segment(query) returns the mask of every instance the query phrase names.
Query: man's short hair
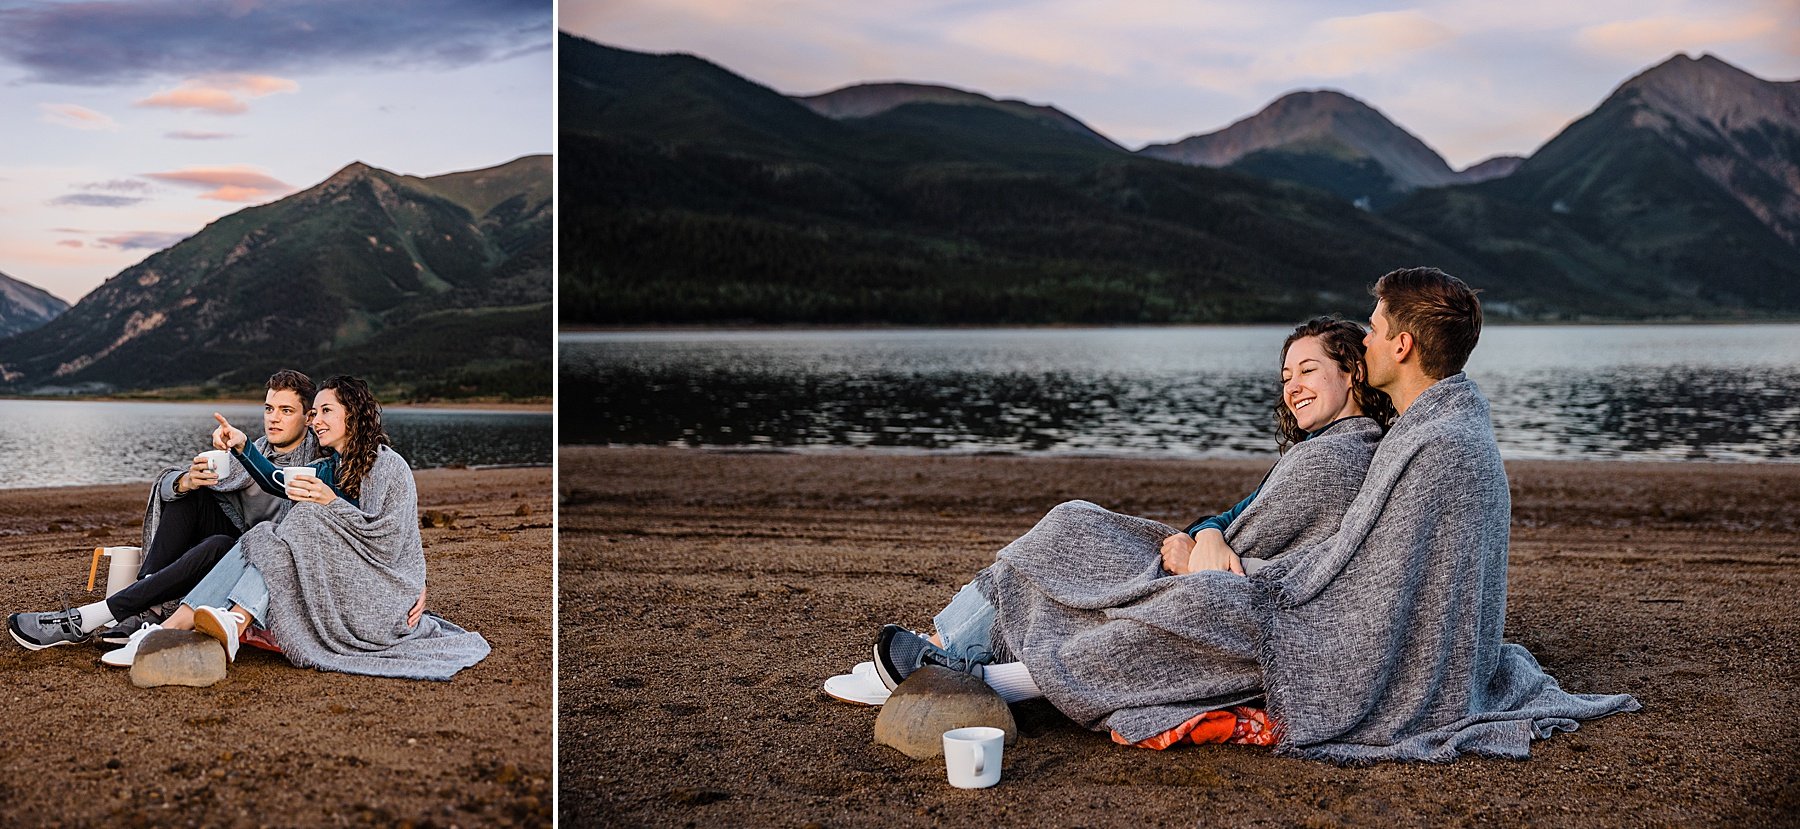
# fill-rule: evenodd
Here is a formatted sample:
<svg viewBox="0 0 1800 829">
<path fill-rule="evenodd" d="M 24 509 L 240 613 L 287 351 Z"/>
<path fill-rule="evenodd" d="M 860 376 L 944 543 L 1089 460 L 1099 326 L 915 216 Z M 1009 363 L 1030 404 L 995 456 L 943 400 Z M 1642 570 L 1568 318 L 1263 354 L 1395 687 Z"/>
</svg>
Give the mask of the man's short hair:
<svg viewBox="0 0 1800 829">
<path fill-rule="evenodd" d="M 1370 293 L 1383 302 L 1391 324 L 1388 334 L 1390 338 L 1401 332 L 1410 333 L 1415 340 L 1423 372 L 1436 380 L 1460 372 L 1477 343 L 1482 323 L 1482 311 L 1476 292 L 1459 279 L 1436 268 L 1420 267 L 1396 270 L 1382 276 L 1370 289 Z"/>
<path fill-rule="evenodd" d="M 290 369 L 282 369 L 270 376 L 265 387 L 269 391 L 293 391 L 300 397 L 304 408 L 309 410 L 312 408 L 317 389 L 315 383 L 306 374 Z"/>
</svg>

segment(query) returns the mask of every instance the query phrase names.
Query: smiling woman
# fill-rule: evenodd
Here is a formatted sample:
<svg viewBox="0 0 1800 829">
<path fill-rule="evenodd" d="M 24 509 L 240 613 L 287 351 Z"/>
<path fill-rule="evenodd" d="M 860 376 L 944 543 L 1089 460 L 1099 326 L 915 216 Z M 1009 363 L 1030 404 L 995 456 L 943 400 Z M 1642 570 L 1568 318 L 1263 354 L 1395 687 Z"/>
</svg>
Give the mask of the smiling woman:
<svg viewBox="0 0 1800 829">
<path fill-rule="evenodd" d="M 1365 414 L 1385 426 L 1397 416 L 1387 395 L 1370 385 L 1364 358 L 1365 331 L 1356 323 L 1320 316 L 1296 328 L 1283 344 L 1282 393 L 1274 408 L 1280 444 L 1284 448 L 1305 439 L 1308 434 L 1342 418 Z"/>
</svg>

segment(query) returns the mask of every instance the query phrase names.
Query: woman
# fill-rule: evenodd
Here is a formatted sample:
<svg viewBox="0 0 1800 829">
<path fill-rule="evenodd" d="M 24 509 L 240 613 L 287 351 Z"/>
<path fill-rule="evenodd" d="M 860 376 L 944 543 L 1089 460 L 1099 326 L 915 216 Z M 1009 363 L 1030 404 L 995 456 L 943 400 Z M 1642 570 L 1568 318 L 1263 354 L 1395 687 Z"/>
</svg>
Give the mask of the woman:
<svg viewBox="0 0 1800 829">
<path fill-rule="evenodd" d="M 282 474 L 219 414 L 214 446 L 229 448 L 263 489 L 295 502 L 278 525 L 258 525 L 191 591 L 163 628 L 198 630 L 221 641 L 230 660 L 252 624 L 268 629 L 290 661 L 305 667 L 393 677 L 444 679 L 484 658 L 490 649 L 482 637 L 434 615 L 408 616 L 424 587 L 426 570 L 417 517 L 416 492 L 410 466 L 388 446 L 378 404 L 363 381 L 342 375 L 327 379 L 317 394 L 313 430 L 328 455 L 310 465 L 314 476 Z M 134 653 L 142 638 L 127 645 Z"/>
<path fill-rule="evenodd" d="M 1282 346 L 1282 393 L 1275 410 L 1282 456 L 1255 493 L 1225 513 L 1192 524 L 1181 534 L 1157 522 L 1113 513 L 1081 500 L 1060 505 L 959 592 L 935 620 L 937 634 L 929 638 L 889 624 L 874 647 L 876 672 L 890 690 L 921 665 L 932 664 L 981 676 L 1010 702 L 1044 695 L 1073 719 L 1089 727 L 1107 726 L 1135 742 L 1166 731 L 1201 713 L 1238 704 L 1258 696 L 1260 676 L 1247 620 L 1257 593 L 1243 576 L 1287 550 L 1329 538 L 1355 496 L 1385 426 L 1395 418 L 1391 402 L 1367 383 L 1362 344 L 1364 330 L 1354 323 L 1321 316 L 1297 327 Z M 1186 671 L 1197 662 L 1219 670 Z M 1189 658 L 1163 660 L 1179 650 Z"/>
</svg>

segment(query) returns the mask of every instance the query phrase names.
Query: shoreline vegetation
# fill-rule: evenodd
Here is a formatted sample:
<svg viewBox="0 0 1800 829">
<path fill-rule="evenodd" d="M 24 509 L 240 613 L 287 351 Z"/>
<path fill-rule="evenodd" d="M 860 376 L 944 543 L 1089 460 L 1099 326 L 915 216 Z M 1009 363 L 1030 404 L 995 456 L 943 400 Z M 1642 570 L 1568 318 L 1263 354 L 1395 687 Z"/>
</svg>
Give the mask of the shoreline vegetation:
<svg viewBox="0 0 1800 829">
<path fill-rule="evenodd" d="M 103 395 L 0 394 L 0 400 L 94 402 L 212 403 L 224 405 L 262 405 L 263 399 L 259 396 L 234 397 L 172 391 L 166 393 L 152 390 L 140 393 Z M 383 410 L 419 408 L 553 413 L 553 401 L 548 398 L 530 398 L 522 400 L 478 398 L 431 399 L 414 401 L 404 400 L 382 404 Z"/>
<path fill-rule="evenodd" d="M 1072 330 L 1140 328 L 1242 328 L 1292 325 L 1298 319 L 1248 322 L 1130 322 L 1108 323 L 1055 322 L 1043 323 L 966 323 L 922 324 L 874 323 L 862 324 L 725 322 L 719 323 L 565 324 L 558 326 L 558 335 L 602 333 L 698 333 L 786 331 L 917 331 L 942 330 Z M 1800 317 L 1786 318 L 1772 317 L 1740 320 L 1698 319 L 1587 319 L 1558 321 L 1498 319 L 1484 320 L 1484 327 L 1528 328 L 1590 326 L 1767 326 L 1800 325 Z M 1355 314 L 1346 319 L 1359 320 Z"/>
</svg>

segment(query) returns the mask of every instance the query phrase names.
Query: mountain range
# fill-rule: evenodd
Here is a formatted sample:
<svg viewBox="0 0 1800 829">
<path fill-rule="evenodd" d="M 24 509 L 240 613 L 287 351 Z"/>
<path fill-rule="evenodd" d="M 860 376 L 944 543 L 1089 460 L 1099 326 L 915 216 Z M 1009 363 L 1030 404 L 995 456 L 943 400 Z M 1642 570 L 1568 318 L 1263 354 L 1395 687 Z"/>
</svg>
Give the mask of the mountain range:
<svg viewBox="0 0 1800 829">
<path fill-rule="evenodd" d="M 1293 317 L 1332 304 L 1361 308 L 1364 277 L 1397 261 L 1461 261 L 1445 247 L 1328 194 L 1230 172 L 1178 165 L 1135 155 L 1050 111 L 965 94 L 896 104 L 876 99 L 920 93 L 920 87 L 834 93 L 802 103 L 693 56 L 649 56 L 564 35 L 560 47 L 561 294 L 564 323 L 696 322 L 975 323 L 1215 321 Z"/>
<path fill-rule="evenodd" d="M 319 377 L 342 372 L 364 375 L 381 387 L 418 397 L 539 397 L 549 395 L 551 340 L 552 163 L 542 154 L 481 170 L 418 179 L 353 162 L 309 190 L 220 218 L 194 235 L 109 279 L 48 323 L 0 341 L 0 390 L 68 390 L 97 393 L 178 387 L 229 389 L 257 386 L 273 369 L 291 365 Z"/>
<path fill-rule="evenodd" d="M 0 339 L 42 326 L 69 308 L 68 303 L 32 285 L 0 273 Z"/>
<path fill-rule="evenodd" d="M 1634 78 L 1528 158 L 1500 157 L 1456 171 L 1423 141 L 1348 94 L 1326 90 L 1294 92 L 1226 129 L 1129 152 L 1063 110 L 946 87 L 897 83 L 865 84 L 792 99 L 692 55 L 648 55 L 563 35 L 561 54 L 563 238 L 562 309 L 564 323 L 771 322 L 925 323 L 1273 321 L 1325 310 L 1364 312 L 1363 286 L 1391 267 L 1435 263 L 1483 288 L 1493 317 L 1540 320 L 1790 318 L 1800 313 L 1800 187 L 1796 84 L 1759 80 L 1714 57 L 1676 56 Z"/>
</svg>

